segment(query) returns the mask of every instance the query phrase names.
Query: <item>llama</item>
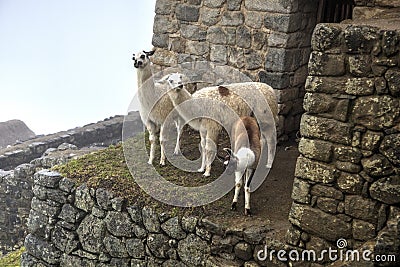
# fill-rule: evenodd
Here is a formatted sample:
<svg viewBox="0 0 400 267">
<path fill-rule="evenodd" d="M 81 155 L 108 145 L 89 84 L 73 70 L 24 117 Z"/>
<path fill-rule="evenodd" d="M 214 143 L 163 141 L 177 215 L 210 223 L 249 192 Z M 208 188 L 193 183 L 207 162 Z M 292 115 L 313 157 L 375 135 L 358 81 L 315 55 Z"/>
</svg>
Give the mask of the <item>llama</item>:
<svg viewBox="0 0 400 267">
<path fill-rule="evenodd" d="M 251 215 L 250 204 L 250 185 L 256 168 L 260 159 L 261 151 L 260 129 L 255 118 L 247 116 L 243 116 L 232 126 L 231 136 L 233 143 L 232 150 L 228 148 L 224 148 L 228 155 L 224 160 L 224 164 L 226 168 L 227 173 L 231 175 L 234 170 L 235 176 L 235 192 L 231 208 L 232 210 L 236 210 L 239 193 L 242 185 L 242 178 L 245 173 L 245 183 L 244 187 L 245 195 L 245 208 L 244 213 L 247 217 Z"/>
<path fill-rule="evenodd" d="M 154 53 L 154 51 L 147 52 L 143 51 L 133 55 L 134 67 L 137 68 L 138 96 L 140 104 L 139 110 L 141 118 L 149 133 L 150 149 L 150 154 L 148 163 L 152 164 L 155 157 L 155 143 L 157 139 L 156 133 L 159 132 L 160 138 L 159 137 L 161 154 L 160 161 L 160 165 L 164 167 L 166 158 L 165 153 L 165 143 L 168 141 L 164 133 L 163 123 L 168 115 L 174 108 L 174 107 L 169 97 L 166 93 L 166 87 L 159 83 L 154 83 L 152 75 L 150 58 Z M 179 143 L 182 126 L 181 120 L 177 115 L 174 119 L 175 125 L 177 129 L 177 139 L 174 154 L 179 154 Z"/>
<path fill-rule="evenodd" d="M 258 89 L 264 96 L 272 113 L 274 122 L 268 122 L 270 127 L 274 127 L 278 119 L 278 107 L 275 93 L 272 87 L 264 83 L 253 82 L 241 83 L 237 83 L 221 86 L 207 87 L 190 94 L 187 89 L 182 86 L 182 74 L 174 73 L 166 79 L 172 89 L 168 90 L 168 94 L 171 98 L 172 102 L 179 114 L 191 127 L 200 132 L 201 142 L 200 146 L 201 150 L 202 163 L 199 172 L 204 172 L 204 176 L 210 176 L 211 164 L 216 154 L 219 135 L 223 127 L 217 121 L 223 122 L 231 127 L 238 116 L 247 116 L 251 114 L 252 110 L 237 91 L 255 93 L 250 89 Z M 272 140 L 271 136 L 265 136 L 268 146 L 268 157 L 267 168 L 272 167 Z M 205 117 L 194 119 L 192 115 L 201 114 L 210 114 L 211 109 L 213 109 L 212 113 L 214 117 L 211 119 Z M 186 101 L 190 101 L 190 105 L 182 105 Z M 232 116 L 233 111 L 237 116 Z"/>
</svg>

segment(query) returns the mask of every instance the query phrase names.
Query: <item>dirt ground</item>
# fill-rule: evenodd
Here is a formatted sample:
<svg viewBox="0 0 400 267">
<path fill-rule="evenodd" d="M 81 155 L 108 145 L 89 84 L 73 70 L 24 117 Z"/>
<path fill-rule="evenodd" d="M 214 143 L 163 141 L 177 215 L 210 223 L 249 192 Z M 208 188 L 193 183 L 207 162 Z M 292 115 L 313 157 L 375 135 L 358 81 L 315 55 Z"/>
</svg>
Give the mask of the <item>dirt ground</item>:
<svg viewBox="0 0 400 267">
<path fill-rule="evenodd" d="M 216 217 L 215 220 L 222 222 L 229 219 L 230 225 L 234 225 L 239 228 L 245 228 L 254 225 L 264 225 L 271 229 L 277 239 L 281 239 L 284 235 L 289 226 L 288 216 L 292 201 L 291 194 L 293 184 L 295 164 L 299 153 L 297 149 L 297 143 L 293 142 L 291 143 L 285 143 L 277 147 L 277 151 L 273 166 L 267 178 L 259 188 L 255 192 L 251 194 L 251 207 L 253 215 L 250 217 L 243 216 L 243 207 L 244 203 L 243 191 L 239 198 L 238 211 Z"/>
</svg>

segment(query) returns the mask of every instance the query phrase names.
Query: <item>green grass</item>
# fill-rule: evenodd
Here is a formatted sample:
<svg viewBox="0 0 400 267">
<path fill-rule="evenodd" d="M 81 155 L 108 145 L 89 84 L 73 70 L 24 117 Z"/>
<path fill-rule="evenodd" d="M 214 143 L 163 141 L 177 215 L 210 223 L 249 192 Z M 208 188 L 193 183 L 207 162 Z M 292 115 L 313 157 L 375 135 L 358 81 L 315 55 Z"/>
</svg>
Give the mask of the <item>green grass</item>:
<svg viewBox="0 0 400 267">
<path fill-rule="evenodd" d="M 20 259 L 21 255 L 25 250 L 25 248 L 23 247 L 18 250 L 10 253 L 0 258 L 0 265 L 1 267 L 16 266 L 20 266 Z"/>
<path fill-rule="evenodd" d="M 70 161 L 64 165 L 55 166 L 53 169 L 59 172 L 65 177 L 75 180 L 77 185 L 84 183 L 93 188 L 104 188 L 112 192 L 115 196 L 124 197 L 129 204 L 149 205 L 159 211 L 168 212 L 173 215 L 181 215 L 185 214 L 200 215 L 212 215 L 223 214 L 230 208 L 230 197 L 226 196 L 215 202 L 201 207 L 193 208 L 183 208 L 171 206 L 160 202 L 152 198 L 138 186 L 128 169 L 124 156 L 123 145 L 119 144 L 103 150 L 98 151 Z M 198 186 L 206 184 L 218 178 L 223 171 L 223 167 L 221 163 L 217 161 L 213 164 L 212 176 L 208 177 L 204 177 L 201 173 L 190 173 L 180 170 L 169 163 L 165 166 L 161 167 L 158 163 L 160 154 L 156 154 L 156 158 L 153 165 L 158 173 L 165 179 L 175 184 L 183 186 Z M 198 158 L 200 155 L 198 148 L 199 141 L 198 133 L 193 132 L 186 128 L 181 140 L 181 149 L 184 156 L 192 160 Z M 139 160 L 135 161 L 133 167 L 135 175 L 145 177 L 149 174 L 149 166 L 146 162 L 148 157 L 146 155 Z M 143 135 L 140 135 L 126 142 L 125 145 L 134 146 L 139 146 L 143 141 Z M 149 145 L 146 141 L 147 149 Z M 158 146 L 156 152 L 159 153 Z M 156 186 L 153 190 L 157 190 Z"/>
</svg>

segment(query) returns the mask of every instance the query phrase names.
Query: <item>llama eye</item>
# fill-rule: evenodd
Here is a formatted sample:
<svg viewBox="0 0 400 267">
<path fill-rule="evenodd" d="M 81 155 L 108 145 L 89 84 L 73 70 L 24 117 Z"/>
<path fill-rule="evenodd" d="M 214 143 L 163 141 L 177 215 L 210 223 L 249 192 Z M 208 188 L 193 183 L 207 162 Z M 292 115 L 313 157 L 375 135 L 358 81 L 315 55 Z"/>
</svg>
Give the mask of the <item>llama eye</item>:
<svg viewBox="0 0 400 267">
<path fill-rule="evenodd" d="M 145 55 L 141 55 L 140 58 L 143 59 L 145 58 Z"/>
</svg>

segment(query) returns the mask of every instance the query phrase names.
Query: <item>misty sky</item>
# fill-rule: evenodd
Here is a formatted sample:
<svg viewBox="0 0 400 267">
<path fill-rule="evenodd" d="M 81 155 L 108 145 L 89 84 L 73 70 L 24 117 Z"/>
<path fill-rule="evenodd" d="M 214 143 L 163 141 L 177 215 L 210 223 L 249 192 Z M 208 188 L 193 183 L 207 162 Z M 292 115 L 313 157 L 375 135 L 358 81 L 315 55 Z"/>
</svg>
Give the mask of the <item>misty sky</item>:
<svg viewBox="0 0 400 267">
<path fill-rule="evenodd" d="M 152 48 L 151 42 L 155 0 L 0 0 L 0 121 L 15 119 L 23 120 L 36 134 L 47 134 L 85 125 L 118 114 L 124 115 L 132 98 L 137 90 L 136 81 L 136 73 L 132 63 L 132 53 L 140 50 Z"/>
</svg>

